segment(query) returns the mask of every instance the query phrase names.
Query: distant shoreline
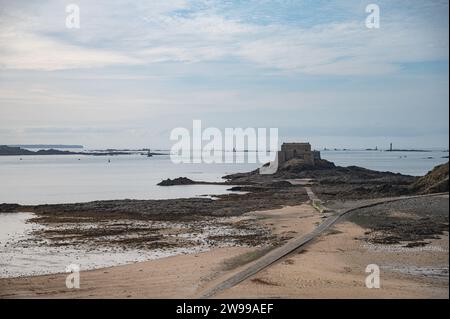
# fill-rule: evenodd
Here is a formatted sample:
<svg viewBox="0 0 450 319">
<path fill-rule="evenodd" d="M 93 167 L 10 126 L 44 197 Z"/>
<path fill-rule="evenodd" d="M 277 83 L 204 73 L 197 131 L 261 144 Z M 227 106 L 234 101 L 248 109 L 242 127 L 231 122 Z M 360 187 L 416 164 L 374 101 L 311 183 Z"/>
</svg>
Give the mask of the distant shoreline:
<svg viewBox="0 0 450 319">
<path fill-rule="evenodd" d="M 428 150 L 414 149 L 394 149 L 392 150 L 384 150 L 387 152 L 432 152 L 432 150 Z"/>
<path fill-rule="evenodd" d="M 149 150 L 133 151 L 124 151 L 112 150 L 89 152 L 79 152 L 65 151 L 56 149 L 52 149 L 33 151 L 19 147 L 13 147 L 4 145 L 0 145 L 0 156 L 19 156 L 42 155 L 79 155 L 102 156 L 130 155 L 136 152 L 141 152 L 141 155 L 145 155 L 149 157 L 159 155 L 167 155 L 167 154 L 151 152 Z"/>
<path fill-rule="evenodd" d="M 16 144 L 12 145 L 7 145 L 5 146 L 12 147 L 16 147 L 28 149 L 84 149 L 84 145 L 75 145 L 57 144 Z"/>
</svg>

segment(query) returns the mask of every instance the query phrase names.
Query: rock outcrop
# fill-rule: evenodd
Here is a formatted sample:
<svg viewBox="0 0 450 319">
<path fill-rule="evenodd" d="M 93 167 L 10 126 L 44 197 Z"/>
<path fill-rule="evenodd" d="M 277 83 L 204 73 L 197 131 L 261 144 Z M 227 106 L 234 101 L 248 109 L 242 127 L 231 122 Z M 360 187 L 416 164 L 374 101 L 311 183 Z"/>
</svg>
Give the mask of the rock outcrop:
<svg viewBox="0 0 450 319">
<path fill-rule="evenodd" d="M 437 166 L 427 174 L 416 181 L 411 187 L 414 192 L 421 194 L 426 194 L 444 192 L 449 192 L 449 162 Z"/>
<path fill-rule="evenodd" d="M 163 186 L 167 186 L 186 185 L 191 185 L 198 184 L 198 182 L 196 182 L 188 178 L 184 177 L 178 177 L 180 178 L 170 179 L 171 178 L 162 181 L 156 185 Z"/>
</svg>

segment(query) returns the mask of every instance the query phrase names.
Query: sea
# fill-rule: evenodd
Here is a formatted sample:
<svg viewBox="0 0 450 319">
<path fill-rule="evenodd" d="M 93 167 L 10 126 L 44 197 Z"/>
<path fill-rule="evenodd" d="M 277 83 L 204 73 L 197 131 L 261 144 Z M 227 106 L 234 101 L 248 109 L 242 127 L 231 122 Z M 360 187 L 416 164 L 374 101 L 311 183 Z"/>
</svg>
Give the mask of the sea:
<svg viewBox="0 0 450 319">
<path fill-rule="evenodd" d="M 244 152 L 236 152 L 235 156 L 245 163 L 227 163 L 219 164 L 191 163 L 175 164 L 169 155 L 160 155 L 148 157 L 141 153 L 136 153 L 129 155 L 106 156 L 64 155 L 19 156 L 0 156 L 0 203 L 17 203 L 25 205 L 68 203 L 102 200 L 125 199 L 168 199 L 210 196 L 228 193 L 229 186 L 215 185 L 198 185 L 163 187 L 156 185 L 166 178 L 186 177 L 199 181 L 220 182 L 224 175 L 241 172 L 247 172 L 259 168 L 261 163 L 246 163 L 245 158 L 249 155 Z M 393 152 L 358 150 L 323 150 L 321 157 L 341 166 L 349 166 L 353 165 L 375 170 L 421 176 L 425 174 L 435 166 L 448 161 L 448 150 L 432 150 L 424 152 L 398 151 Z"/>
</svg>

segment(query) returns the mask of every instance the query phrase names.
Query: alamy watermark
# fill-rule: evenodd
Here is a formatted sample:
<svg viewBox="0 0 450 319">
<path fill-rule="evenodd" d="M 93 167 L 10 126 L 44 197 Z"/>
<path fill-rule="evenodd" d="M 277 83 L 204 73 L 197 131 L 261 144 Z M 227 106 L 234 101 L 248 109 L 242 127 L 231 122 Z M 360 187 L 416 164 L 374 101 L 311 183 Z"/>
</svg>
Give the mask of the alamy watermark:
<svg viewBox="0 0 450 319">
<path fill-rule="evenodd" d="M 366 277 L 365 283 L 367 288 L 372 289 L 378 289 L 381 287 L 380 278 L 380 268 L 378 265 L 374 264 L 370 264 L 366 267 L 365 272 L 370 274 Z"/>
<path fill-rule="evenodd" d="M 71 264 L 66 267 L 66 272 L 71 274 L 66 277 L 66 281 L 65 281 L 67 289 L 79 289 L 80 287 L 80 266 L 77 264 Z"/>
<path fill-rule="evenodd" d="M 380 7 L 376 4 L 370 4 L 366 6 L 366 13 L 370 14 L 366 17 L 365 24 L 368 29 L 379 29 L 380 27 Z"/>
<path fill-rule="evenodd" d="M 80 7 L 76 4 L 70 4 L 66 6 L 65 10 L 67 14 L 65 22 L 66 28 L 71 29 L 79 29 L 80 27 Z"/>
<path fill-rule="evenodd" d="M 278 168 L 277 154 L 278 148 L 278 128 L 225 128 L 223 132 L 219 129 L 214 127 L 210 127 L 203 129 L 201 120 L 193 120 L 192 132 L 186 128 L 179 127 L 172 130 L 170 136 L 170 140 L 177 142 L 171 147 L 171 158 L 172 162 L 177 164 L 186 163 L 204 163 L 208 164 L 233 163 L 259 163 L 264 165 L 260 170 L 260 174 L 272 174 L 276 172 Z"/>
</svg>

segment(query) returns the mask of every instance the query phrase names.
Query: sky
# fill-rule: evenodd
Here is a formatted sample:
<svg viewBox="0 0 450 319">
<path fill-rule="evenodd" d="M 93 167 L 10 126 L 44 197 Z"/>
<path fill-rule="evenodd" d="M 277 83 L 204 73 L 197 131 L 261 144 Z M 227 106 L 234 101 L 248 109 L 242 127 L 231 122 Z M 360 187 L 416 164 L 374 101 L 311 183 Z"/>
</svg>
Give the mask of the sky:
<svg viewBox="0 0 450 319">
<path fill-rule="evenodd" d="M 397 148 L 448 148 L 449 126 L 449 33 L 448 1 L 386 0 L 359 1 L 287 0 L 191 0 L 96 0 L 71 0 L 12 1 L 0 0 L 0 144 L 82 144 L 89 148 L 126 147 L 169 148 L 174 142 L 169 140 L 170 132 L 177 127 L 192 128 L 193 119 L 202 120 L 203 127 L 232 128 L 279 128 L 280 141 L 310 141 L 314 148 L 332 147 L 359 148 L 374 147 L 387 148 L 392 141 Z M 366 28 L 366 6 L 373 3 L 380 7 L 380 28 Z M 80 9 L 80 28 L 66 28 L 66 7 L 75 3 Z"/>
</svg>

